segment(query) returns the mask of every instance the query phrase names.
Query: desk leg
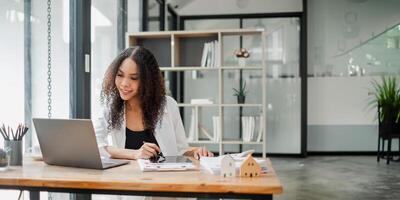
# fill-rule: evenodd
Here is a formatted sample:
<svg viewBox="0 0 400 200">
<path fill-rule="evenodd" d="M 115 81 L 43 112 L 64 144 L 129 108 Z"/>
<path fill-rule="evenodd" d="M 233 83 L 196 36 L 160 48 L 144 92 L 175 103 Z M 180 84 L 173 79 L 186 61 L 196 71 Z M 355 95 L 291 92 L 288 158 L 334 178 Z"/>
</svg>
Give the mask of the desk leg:
<svg viewBox="0 0 400 200">
<path fill-rule="evenodd" d="M 70 196 L 70 200 L 91 200 L 91 194 L 74 193 L 71 193 Z"/>
<path fill-rule="evenodd" d="M 28 199 L 33 200 L 40 200 L 40 191 L 29 191 L 29 196 L 30 198 Z"/>
</svg>

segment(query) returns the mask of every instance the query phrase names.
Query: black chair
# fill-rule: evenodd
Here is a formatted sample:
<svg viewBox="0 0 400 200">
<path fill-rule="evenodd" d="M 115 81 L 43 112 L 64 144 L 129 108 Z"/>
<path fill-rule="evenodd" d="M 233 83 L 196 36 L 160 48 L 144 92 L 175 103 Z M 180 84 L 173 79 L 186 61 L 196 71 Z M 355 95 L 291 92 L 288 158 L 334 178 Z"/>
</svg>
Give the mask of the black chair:
<svg viewBox="0 0 400 200">
<path fill-rule="evenodd" d="M 378 107 L 378 120 L 379 124 L 378 129 L 378 145 L 377 158 L 377 162 L 379 162 L 380 158 L 384 158 L 385 157 L 381 154 L 384 152 L 385 143 L 386 139 L 388 142 L 386 154 L 386 162 L 388 165 L 393 157 L 391 149 L 392 139 L 399 139 L 399 153 L 400 151 L 400 124 L 398 123 L 391 123 L 389 119 L 389 122 L 381 122 L 380 113 L 380 107 Z M 380 142 L 382 139 L 382 145 Z"/>
</svg>

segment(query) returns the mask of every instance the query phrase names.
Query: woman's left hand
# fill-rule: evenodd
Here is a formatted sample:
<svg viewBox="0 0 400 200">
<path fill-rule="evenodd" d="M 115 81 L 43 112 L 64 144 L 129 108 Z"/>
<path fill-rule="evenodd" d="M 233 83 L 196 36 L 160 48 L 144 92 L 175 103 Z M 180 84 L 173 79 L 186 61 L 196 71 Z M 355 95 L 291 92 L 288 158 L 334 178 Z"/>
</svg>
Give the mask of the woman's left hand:
<svg viewBox="0 0 400 200">
<path fill-rule="evenodd" d="M 200 159 L 201 156 L 208 157 L 213 157 L 214 155 L 213 153 L 208 150 L 204 147 L 201 147 L 197 148 L 194 152 L 194 158 L 196 159 Z"/>
</svg>

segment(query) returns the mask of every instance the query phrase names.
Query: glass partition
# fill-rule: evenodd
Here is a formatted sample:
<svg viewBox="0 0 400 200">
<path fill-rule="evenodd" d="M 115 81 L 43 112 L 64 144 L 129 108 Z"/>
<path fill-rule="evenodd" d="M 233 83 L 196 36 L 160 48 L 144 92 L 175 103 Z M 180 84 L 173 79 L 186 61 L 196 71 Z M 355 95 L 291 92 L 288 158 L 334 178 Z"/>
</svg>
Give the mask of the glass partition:
<svg viewBox="0 0 400 200">
<path fill-rule="evenodd" d="M 400 1 L 349 1 L 309 0 L 308 5 L 308 74 L 311 77 L 342 77 L 365 76 L 372 76 L 390 74 L 399 74 L 400 70 L 399 65 L 400 22 L 399 17 Z"/>
<path fill-rule="evenodd" d="M 383 75 L 400 74 L 400 59 L 399 54 L 400 50 L 400 23 L 385 30 L 377 36 L 372 37 L 361 44 L 357 45 L 342 53 L 337 55 L 336 58 L 345 60 L 347 68 L 343 69 L 347 72 L 346 75 L 351 76 L 370 76 Z"/>
</svg>

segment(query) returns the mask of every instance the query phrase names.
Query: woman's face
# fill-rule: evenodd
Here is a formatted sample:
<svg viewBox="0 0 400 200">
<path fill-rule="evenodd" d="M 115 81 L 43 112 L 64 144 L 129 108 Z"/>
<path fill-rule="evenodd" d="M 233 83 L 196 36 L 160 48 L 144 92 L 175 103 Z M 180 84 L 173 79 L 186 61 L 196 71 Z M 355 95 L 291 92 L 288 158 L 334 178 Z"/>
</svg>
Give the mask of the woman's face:
<svg viewBox="0 0 400 200">
<path fill-rule="evenodd" d="M 129 100 L 138 95 L 139 85 L 139 73 L 137 64 L 130 58 L 126 58 L 122 63 L 117 72 L 115 80 L 115 84 L 119 92 L 121 98 L 126 101 Z"/>
</svg>

